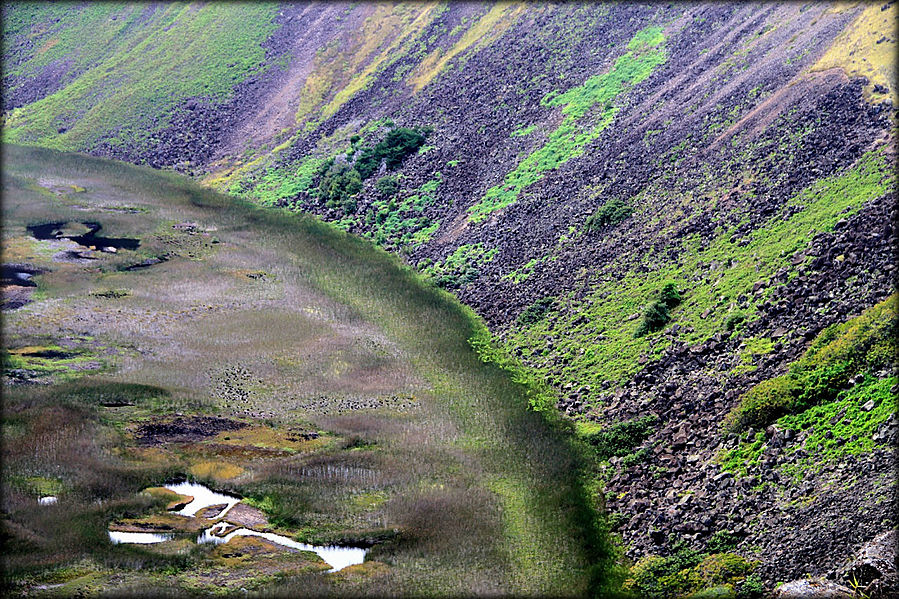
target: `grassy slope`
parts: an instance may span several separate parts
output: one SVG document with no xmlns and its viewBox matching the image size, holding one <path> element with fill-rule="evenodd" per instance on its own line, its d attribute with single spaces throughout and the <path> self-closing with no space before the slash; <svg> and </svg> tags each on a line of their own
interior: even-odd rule
<svg viewBox="0 0 899 599">
<path fill-rule="evenodd" d="M 4 142 L 35 144 L 61 149 L 86 149 L 110 135 L 113 145 L 124 143 L 140 146 L 166 124 L 168 111 L 189 97 L 202 97 L 217 101 L 227 98 L 235 85 L 262 67 L 265 52 L 261 45 L 274 28 L 273 20 L 277 6 L 271 3 L 246 4 L 239 12 L 222 5 L 169 4 L 151 14 L 148 22 L 135 24 L 141 13 L 140 7 L 100 3 L 81 7 L 77 19 L 66 19 L 67 26 L 56 32 L 30 32 L 26 23 L 52 21 L 56 7 L 43 4 L 25 15 L 16 10 L 11 12 L 15 24 L 6 32 L 11 36 L 21 31 L 40 40 L 47 49 L 21 67 L 24 72 L 34 71 L 52 59 L 74 56 L 77 65 L 87 68 L 82 74 L 53 94 L 10 113 L 4 127 Z"/>
<path fill-rule="evenodd" d="M 393 506 L 414 512 L 425 501 L 455 514 L 460 501 L 472 501 L 479 524 L 456 523 L 445 531 L 449 538 L 423 547 L 385 546 L 377 558 L 392 564 L 392 583 L 407 591 L 442 594 L 494 589 L 525 593 L 584 593 L 590 564 L 598 576 L 607 575 L 607 547 L 597 532 L 580 480 L 582 462 L 562 427 L 547 416 L 527 410 L 527 392 L 498 367 L 482 362 L 468 340 L 486 333 L 480 321 L 449 295 L 434 288 L 389 255 L 316 221 L 240 204 L 175 176 L 85 157 L 9 146 L 5 149 L 6 245 L 19 248 L 18 260 L 40 261 L 40 257 L 13 237 L 23 222 L 52 218 L 73 220 L 86 215 L 71 206 L 137 207 L 138 213 L 95 213 L 114 233 L 153 238 L 184 217 L 218 228 L 219 250 L 183 254 L 145 272 L 93 274 L 80 268 L 56 265 L 40 289 L 37 301 L 4 320 L 8 337 L 67 335 L 94 328 L 95 342 L 126 352 L 107 363 L 107 375 L 127 380 L 131 377 L 171 389 L 172 398 L 156 405 L 157 415 L 179 411 L 217 413 L 230 406 L 211 397 L 201 363 L 237 363 L 256 371 L 300 341 L 307 344 L 322 332 L 290 307 L 328 315 L 325 329 L 354 329 L 367 336 L 385 334 L 425 386 L 415 385 L 422 410 L 406 433 L 391 435 L 402 415 L 373 417 L 367 425 L 381 447 L 374 456 L 421 472 L 424 479 L 407 479 L 391 489 Z M 72 398 L 63 402 L 27 387 L 14 389 L 17 405 L 43 406 L 45 414 L 74 409 L 84 430 L 100 430 L 101 446 L 83 466 L 82 475 L 99 468 L 115 472 L 121 487 L 107 482 L 120 510 L 127 491 L 146 485 L 173 466 L 140 462 L 125 473 L 104 453 L 124 442 Z M 276 422 L 306 418 L 339 436 L 348 434 L 366 418 L 304 413 L 289 390 L 311 384 L 333 395 L 332 376 L 353 384 L 352 367 L 322 364 L 318 378 L 266 380 L 258 390 L 263 403 L 249 407 L 273 412 Z M 275 274 L 282 291 L 258 297 L 222 273 L 256 264 Z M 238 490 L 272 489 L 265 473 L 285 472 L 249 462 L 257 486 L 234 482 Z M 40 452 L 21 475 L 54 468 L 40 460 L 57 459 L 70 447 L 64 443 L 52 453 Z M 132 296 L 110 301 L 90 297 L 96 286 L 132 289 Z M 46 190 L 49 184 L 75 184 L 87 191 L 58 196 Z M 86 529 L 97 535 L 110 511 L 94 510 Z M 430 527 L 447 526 L 438 512 L 425 522 L 425 538 Z M 207 306 L 210 316 L 174 316 Z M 126 348 L 152 349 L 149 360 Z M 214 471 L 214 464 L 196 463 L 197 472 Z M 493 521 L 501 528 L 499 537 L 489 531 Z M 269 306 L 276 314 L 268 315 L 256 306 Z M 13 509 L 13 521 L 28 518 Z M 276 324 L 295 321 L 297 328 Z M 486 555 L 499 562 L 483 563 Z"/>
<path fill-rule="evenodd" d="M 742 295 L 749 298 L 747 307 L 740 313 L 752 320 L 755 307 L 762 303 L 770 290 L 769 282 L 778 271 L 789 266 L 792 258 L 804 249 L 817 232 L 830 231 L 837 221 L 887 192 L 893 181 L 889 165 L 882 152 L 874 151 L 840 174 L 821 180 L 798 194 L 786 206 L 802 206 L 801 210 L 790 216 L 775 215 L 745 238 L 735 238 L 732 231 L 722 229 L 714 241 L 701 248 L 694 239 L 686 238 L 676 262 L 661 258 L 651 251 L 640 260 L 647 272 L 633 271 L 618 279 L 601 281 L 586 300 L 563 299 L 574 308 L 565 313 L 564 322 L 543 321 L 527 329 L 513 331 L 509 337 L 509 345 L 522 348 L 525 356 L 539 362 L 546 336 L 560 325 L 567 333 L 558 339 L 560 351 L 571 358 L 557 382 L 589 383 L 596 388 L 604 380 L 618 382 L 638 372 L 640 355 L 658 356 L 671 342 L 662 332 L 639 337 L 634 336 L 640 321 L 630 316 L 640 313 L 667 280 L 675 281 L 686 294 L 683 303 L 672 312 L 673 322 L 688 330 L 681 340 L 691 344 L 699 343 L 724 330 L 728 317 L 737 312 L 735 300 Z M 753 294 L 753 286 L 760 281 L 769 291 Z M 601 342 L 595 342 L 597 335 L 605 336 Z M 583 378 L 587 372 L 594 378 Z"/>
</svg>

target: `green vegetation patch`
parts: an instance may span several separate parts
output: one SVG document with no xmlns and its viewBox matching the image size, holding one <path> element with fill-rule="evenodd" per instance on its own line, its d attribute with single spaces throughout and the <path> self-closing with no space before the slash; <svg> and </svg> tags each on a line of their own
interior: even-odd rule
<svg viewBox="0 0 899 599">
<path fill-rule="evenodd" d="M 532 124 L 532 125 L 514 130 L 510 135 L 510 137 L 521 137 L 526 136 L 530 134 L 537 128 L 537 124 Z"/>
<path fill-rule="evenodd" d="M 853 214 L 867 202 L 882 196 L 892 188 L 894 180 L 890 163 L 881 151 L 875 150 L 864 155 L 856 164 L 840 173 L 817 181 L 794 196 L 784 208 L 787 212 L 775 215 L 740 240 L 734 234 L 734 229 L 724 230 L 705 247 L 695 235 L 685 238 L 676 260 L 664 259 L 653 249 L 642 260 L 642 269 L 635 269 L 621 276 L 602 278 L 586 298 L 575 300 L 572 294 L 558 298 L 560 305 L 570 307 L 528 328 L 509 331 L 508 346 L 520 349 L 523 359 L 538 367 L 552 368 L 550 358 L 544 355 L 547 337 L 555 342 L 554 352 L 568 359 L 555 376 L 559 385 L 568 382 L 598 388 L 603 381 L 620 381 L 639 370 L 641 356 L 651 359 L 659 356 L 671 341 L 657 333 L 635 336 L 639 323 L 634 322 L 646 305 L 653 301 L 666 281 L 673 281 L 689 292 L 677 308 L 678 340 L 689 345 L 701 343 L 726 328 L 740 297 L 744 298 L 739 310 L 746 320 L 751 320 L 759 305 L 766 301 L 769 291 L 753 294 L 753 287 L 760 281 L 768 284 L 779 271 L 797 273 L 792 261 L 818 233 L 831 230 L 837 221 Z M 564 329 L 564 337 L 553 332 Z"/>
<path fill-rule="evenodd" d="M 448 257 L 444 261 L 425 267 L 422 272 L 432 278 L 438 286 L 450 289 L 457 289 L 477 279 L 481 266 L 493 260 L 497 252 L 496 248 L 486 249 L 483 243 L 461 245 Z"/>
<path fill-rule="evenodd" d="M 438 188 L 443 183 L 443 174 L 437 171 L 432 178 L 420 186 L 415 192 L 398 201 L 394 196 L 398 193 L 399 186 L 395 177 L 384 177 L 376 183 L 382 195 L 381 199 L 375 201 L 367 219 L 368 229 L 365 235 L 380 245 L 403 246 L 409 244 L 419 245 L 428 241 L 439 228 L 439 222 L 433 222 L 423 214 L 425 209 L 436 204 Z"/>
<path fill-rule="evenodd" d="M 722 553 L 704 554 L 680 545 L 668 556 L 651 555 L 641 558 L 631 569 L 630 574 L 624 585 L 625 590 L 650 599 L 672 599 L 680 597 L 720 596 L 752 597 L 758 582 L 752 574 L 758 564 L 734 553 Z"/>
<path fill-rule="evenodd" d="M 638 32 L 628 45 L 629 51 L 617 59 L 609 73 L 589 77 L 582 85 L 562 93 L 552 92 L 540 101 L 543 107 L 562 106 L 563 120 L 559 127 L 550 133 L 545 144 L 533 152 L 512 171 L 506 175 L 502 184 L 490 188 L 479 202 L 469 208 L 469 217 L 472 222 L 481 222 L 494 212 L 513 204 L 523 190 L 543 177 L 544 172 L 557 169 L 566 162 L 583 154 L 585 146 L 597 138 L 613 121 L 619 109 L 611 102 L 631 85 L 635 85 L 646 79 L 658 65 L 665 62 L 667 55 L 662 44 L 664 40 L 661 27 L 652 26 Z M 598 105 L 599 115 L 591 114 Z"/>
<path fill-rule="evenodd" d="M 616 198 L 609 201 L 601 207 L 592 215 L 588 219 L 586 224 L 587 230 L 597 230 L 606 227 L 613 227 L 628 218 L 634 212 L 633 207 L 625 200 Z"/>
<path fill-rule="evenodd" d="M 597 430 L 583 430 L 581 436 L 588 444 L 594 448 L 598 459 L 607 460 L 612 457 L 624 457 L 630 455 L 633 449 L 647 439 L 655 429 L 658 419 L 655 415 L 649 415 L 633 420 L 615 423 L 608 427 Z"/>
<path fill-rule="evenodd" d="M 65 5 L 40 7 L 23 3 L 9 7 L 14 19 L 22 21 L 16 13 L 21 9 L 38 22 L 52 23 L 58 10 L 79 11 L 77 19 L 67 15 L 66 24 L 45 41 L 49 47 L 45 53 L 39 52 L 21 67 L 22 71 L 36 70 L 47 61 L 72 56 L 81 64 L 91 66 L 85 72 L 51 95 L 10 112 L 4 127 L 4 142 L 37 144 L 60 149 L 86 149 L 105 139 L 114 145 L 143 146 L 154 143 L 154 134 L 168 124 L 171 110 L 189 97 L 202 97 L 218 103 L 226 100 L 236 85 L 263 67 L 265 52 L 262 44 L 274 30 L 278 6 L 272 3 L 245 4 L 237 11 L 231 5 L 214 3 L 198 6 L 168 4 L 150 13 L 149 22 L 136 26 L 145 11 L 143 7 L 104 3 L 93 3 L 80 7 Z M 147 123 L 157 123 L 155 127 L 147 127 Z"/>
<path fill-rule="evenodd" d="M 289 199 L 305 193 L 309 193 L 315 189 L 314 184 L 325 162 L 324 157 L 310 156 L 304 159 L 296 168 L 282 167 L 267 171 L 262 177 L 260 182 L 254 187 L 253 192 L 259 202 L 264 205 L 275 205 L 281 200 Z"/>
<path fill-rule="evenodd" d="M 526 280 L 532 275 L 536 268 L 542 264 L 556 261 L 559 256 L 551 254 L 547 254 L 541 257 L 532 259 L 518 268 L 502 276 L 502 280 L 508 280 L 517 285 Z"/>
<path fill-rule="evenodd" d="M 849 455 L 859 455 L 871 451 L 879 446 L 888 447 L 885 442 L 875 442 L 873 438 L 881 426 L 899 409 L 893 389 L 899 381 L 896 376 L 879 379 L 868 376 L 864 380 L 849 390 L 841 392 L 834 401 L 815 406 L 797 414 L 786 415 L 776 420 L 775 425 L 780 430 L 790 430 L 805 434 L 804 442 L 786 446 L 783 451 L 787 457 L 801 449 L 805 454 L 794 462 L 777 466 L 780 470 L 798 480 L 810 471 L 820 470 L 823 466 L 837 462 Z M 722 469 L 744 475 L 756 468 L 767 446 L 766 435 L 762 430 L 751 436 L 743 435 L 736 447 L 724 453 L 721 458 Z"/>
<path fill-rule="evenodd" d="M 746 393 L 728 417 L 726 426 L 737 431 L 752 427 L 764 427 L 784 414 L 800 412 L 808 408 L 834 399 L 854 375 L 891 367 L 899 346 L 896 341 L 899 328 L 895 304 L 898 299 L 895 295 L 845 323 L 830 326 L 820 333 L 803 356 L 791 365 L 787 374 L 761 382 Z"/>
<path fill-rule="evenodd" d="M 681 294 L 677 287 L 676 283 L 669 281 L 664 284 L 657 297 L 646 309 L 640 325 L 635 334 L 637 337 L 661 330 L 671 319 L 670 311 L 678 306 L 682 300 Z"/>
<path fill-rule="evenodd" d="M 545 297 L 537 300 L 526 308 L 518 317 L 515 321 L 521 326 L 529 326 L 541 320 L 545 315 L 553 306 L 555 302 L 554 298 L 550 297 Z"/>
</svg>

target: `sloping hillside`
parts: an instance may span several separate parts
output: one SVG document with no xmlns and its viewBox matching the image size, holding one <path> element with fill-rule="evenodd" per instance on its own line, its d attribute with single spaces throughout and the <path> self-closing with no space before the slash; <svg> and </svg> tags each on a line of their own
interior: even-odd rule
<svg viewBox="0 0 899 599">
<path fill-rule="evenodd" d="M 859 546 L 896 525 L 891 515 L 895 380 L 891 359 L 842 359 L 842 374 L 813 395 L 792 386 L 751 419 L 739 417 L 770 383 L 803 364 L 809 350 L 876 309 L 880 319 L 894 319 L 895 242 L 896 4 L 538 4 L 429 4 L 86 5 L 66 10 L 18 3 L 4 6 L 4 141 L 87 152 L 185 172 L 211 187 L 266 204 L 309 212 L 394 252 L 480 313 L 509 351 L 543 375 L 558 392 L 558 406 L 597 448 L 596 479 L 626 554 L 643 568 L 687 548 L 702 552 L 731 550 L 756 561 L 765 584 L 837 571 Z"/>
</svg>

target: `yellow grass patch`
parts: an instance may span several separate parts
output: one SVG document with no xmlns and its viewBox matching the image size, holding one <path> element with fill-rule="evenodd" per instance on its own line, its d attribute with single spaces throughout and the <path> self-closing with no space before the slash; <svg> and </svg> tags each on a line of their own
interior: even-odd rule
<svg viewBox="0 0 899 599">
<path fill-rule="evenodd" d="M 842 69 L 850 76 L 864 76 L 870 81 L 865 90 L 866 95 L 870 100 L 877 101 L 884 99 L 886 95 L 873 93 L 873 87 L 878 84 L 887 88 L 895 106 L 899 99 L 895 85 L 896 67 L 895 59 L 897 46 L 896 41 L 896 23 L 899 16 L 899 6 L 891 4 L 887 10 L 881 10 L 881 2 L 867 5 L 857 18 L 837 37 L 823 57 L 812 67 L 812 71 L 824 70 L 837 67 Z"/>
<path fill-rule="evenodd" d="M 331 574 L 332 577 L 349 582 L 366 579 L 373 577 L 386 575 L 390 568 L 384 563 L 376 561 L 367 561 L 365 562 L 345 567 L 337 572 Z"/>
<path fill-rule="evenodd" d="M 408 81 L 416 92 L 420 90 L 442 71 L 448 62 L 458 55 L 472 48 L 481 48 L 491 43 L 501 36 L 515 21 L 523 12 L 525 7 L 521 3 L 499 2 L 492 7 L 486 14 L 476 21 L 472 25 L 459 40 L 445 53 L 439 48 L 431 52 L 414 70 Z"/>
<path fill-rule="evenodd" d="M 234 464 L 220 461 L 201 461 L 192 465 L 190 469 L 190 473 L 199 478 L 212 478 L 216 480 L 226 480 L 235 478 L 244 472 L 243 468 Z"/>
<path fill-rule="evenodd" d="M 44 242 L 39 241 L 31 237 L 18 236 L 3 239 L 3 254 L 5 262 L 14 263 L 45 263 L 59 250 Z"/>
<path fill-rule="evenodd" d="M 151 487 L 141 491 L 157 499 L 164 500 L 168 502 L 166 506 L 166 510 L 172 510 L 193 500 L 193 496 L 183 495 L 164 487 Z"/>
<path fill-rule="evenodd" d="M 54 37 L 47 40 L 37 51 L 36 55 L 41 55 L 51 49 L 59 43 L 59 38 Z"/>
<path fill-rule="evenodd" d="M 369 85 L 378 69 L 392 58 L 396 57 L 398 48 L 421 32 L 443 9 L 438 3 L 417 4 L 378 4 L 372 15 L 366 19 L 361 29 L 351 43 L 343 44 L 336 40 L 330 45 L 322 49 L 317 57 L 315 70 L 307 79 L 296 117 L 298 124 L 310 116 L 314 108 L 324 101 L 332 91 L 337 90 L 331 100 L 322 108 L 320 118 L 325 119 L 336 113 L 339 108 L 356 93 Z M 344 79 L 347 73 L 351 74 L 350 79 Z"/>
<path fill-rule="evenodd" d="M 272 427 L 259 425 L 246 427 L 235 431 L 222 431 L 212 441 L 213 443 L 234 446 L 247 446 L 259 448 L 296 452 L 312 451 L 326 445 L 330 440 L 324 436 L 313 439 L 305 440 L 290 431 L 280 430 Z"/>
</svg>

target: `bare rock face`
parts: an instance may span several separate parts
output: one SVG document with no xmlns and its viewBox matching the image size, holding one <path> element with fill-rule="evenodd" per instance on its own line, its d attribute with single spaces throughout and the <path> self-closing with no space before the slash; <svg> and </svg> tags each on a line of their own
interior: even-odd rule
<svg viewBox="0 0 899 599">
<path fill-rule="evenodd" d="M 872 597 L 892 597 L 899 596 L 899 571 L 896 564 L 897 552 L 896 553 L 897 535 L 896 530 L 890 530 L 879 535 L 864 545 L 850 562 L 838 572 L 840 579 L 853 586 L 857 586 L 863 594 Z"/>
<path fill-rule="evenodd" d="M 854 596 L 852 591 L 848 588 L 821 578 L 795 580 L 781 585 L 772 595 L 772 599 L 852 599 Z"/>
</svg>

